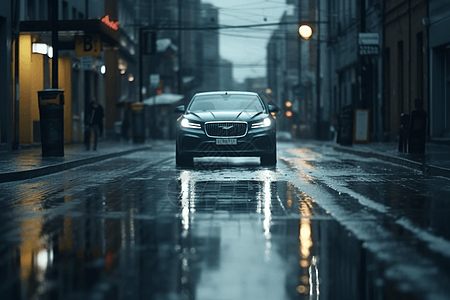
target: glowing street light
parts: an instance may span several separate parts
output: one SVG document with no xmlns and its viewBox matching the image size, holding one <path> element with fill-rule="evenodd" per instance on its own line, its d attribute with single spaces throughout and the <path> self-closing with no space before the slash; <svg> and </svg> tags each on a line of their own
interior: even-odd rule
<svg viewBox="0 0 450 300">
<path fill-rule="evenodd" d="M 307 39 L 311 38 L 312 34 L 312 28 L 308 25 L 301 25 L 299 28 L 299 33 L 302 38 Z"/>
</svg>

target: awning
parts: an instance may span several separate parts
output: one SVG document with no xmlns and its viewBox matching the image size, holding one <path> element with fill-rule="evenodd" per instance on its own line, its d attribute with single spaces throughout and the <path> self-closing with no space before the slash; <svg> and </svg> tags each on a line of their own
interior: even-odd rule
<svg viewBox="0 0 450 300">
<path fill-rule="evenodd" d="M 90 33 L 96 33 L 100 34 L 102 40 L 111 46 L 119 46 L 120 42 L 119 31 L 110 28 L 99 19 L 90 19 L 86 20 L 58 20 L 58 30 L 61 40 L 61 35 L 68 35 L 72 37 L 71 44 L 68 48 L 63 41 L 59 41 L 61 50 L 65 48 L 72 49 L 74 48 L 73 41 L 73 37 L 81 32 Z M 51 21 L 20 21 L 20 32 L 52 32 L 52 25 Z"/>
<path fill-rule="evenodd" d="M 158 105 L 168 105 L 173 104 L 183 99 L 184 95 L 175 94 L 167 93 L 164 93 L 148 98 L 143 101 L 144 104 L 149 106 Z"/>
</svg>

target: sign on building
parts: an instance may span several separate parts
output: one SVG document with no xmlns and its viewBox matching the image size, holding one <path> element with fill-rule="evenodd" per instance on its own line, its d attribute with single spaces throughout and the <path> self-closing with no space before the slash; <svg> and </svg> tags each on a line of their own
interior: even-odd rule
<svg viewBox="0 0 450 300">
<path fill-rule="evenodd" d="M 75 39 L 75 52 L 76 56 L 92 56 L 99 57 L 101 54 L 102 49 L 101 38 L 99 34 L 86 34 L 84 35 L 76 36 Z"/>
<path fill-rule="evenodd" d="M 93 61 L 93 57 L 91 56 L 82 56 L 81 58 L 80 56 L 81 65 L 81 69 L 85 70 L 89 70 L 92 69 Z"/>
<path fill-rule="evenodd" d="M 358 37 L 359 53 L 361 55 L 377 55 L 379 52 L 379 34 L 377 33 L 359 33 Z"/>
</svg>

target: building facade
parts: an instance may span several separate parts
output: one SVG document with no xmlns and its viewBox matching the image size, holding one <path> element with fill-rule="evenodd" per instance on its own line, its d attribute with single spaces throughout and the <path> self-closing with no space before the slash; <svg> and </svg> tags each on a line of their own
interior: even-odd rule
<svg viewBox="0 0 450 300">
<path fill-rule="evenodd" d="M 11 69 L 12 41 L 13 20 L 11 19 L 12 13 L 11 1 L 2 1 L 0 4 L 0 93 L 3 97 L 0 97 L 0 148 L 10 148 L 12 143 L 11 128 L 12 118 L 14 114 L 11 90 L 12 91 L 11 81 L 12 71 Z"/>
<path fill-rule="evenodd" d="M 429 55 L 430 63 L 430 82 L 429 86 L 430 92 L 428 105 L 430 120 L 430 137 L 434 140 L 444 140 L 448 141 L 450 138 L 450 37 L 447 33 L 450 23 L 450 2 L 443 0 L 428 0 L 428 17 L 416 21 L 428 28 L 428 40 L 424 36 L 424 47 L 428 41 L 428 48 L 424 48 L 425 51 L 424 56 Z"/>
<path fill-rule="evenodd" d="M 286 80 L 281 77 L 283 63 L 279 59 L 288 55 L 288 50 L 277 47 L 278 54 L 274 55 L 275 47 L 273 42 L 280 33 L 275 31 L 268 45 L 268 66 L 269 86 L 274 92 L 274 99 L 287 97 L 278 92 L 289 93 L 289 88 L 294 90 L 300 104 L 300 117 L 294 121 L 300 130 L 300 137 L 327 139 L 333 138 L 333 127 L 338 127 L 338 120 L 344 106 L 368 111 L 369 119 L 368 133 L 370 141 L 393 141 L 398 138 L 400 126 L 400 117 L 402 113 L 409 114 L 414 108 L 414 99 L 419 98 L 425 102 L 425 110 L 430 112 L 430 137 L 446 135 L 447 124 L 445 93 L 445 48 L 448 42 L 442 30 L 443 23 L 446 18 L 446 1 L 404 0 L 367 0 L 363 1 L 351 0 L 338 1 L 334 0 L 296 1 L 290 0 L 286 2 L 297 6 L 298 24 L 308 24 L 312 29 L 312 37 L 299 41 L 298 85 L 294 87 L 285 86 Z M 428 74 L 430 59 L 435 75 Z M 427 44 L 428 40 L 431 44 L 428 52 Z M 429 99 L 430 93 L 437 96 Z M 428 38 L 428 25 L 430 30 L 430 38 Z"/>
<path fill-rule="evenodd" d="M 384 91 L 383 96 L 384 120 L 383 129 L 385 136 L 392 140 L 399 134 L 400 125 L 400 117 L 402 113 L 409 114 L 414 108 L 414 100 L 418 98 L 422 99 L 424 103 L 424 108 L 428 113 L 430 108 L 429 95 L 429 80 L 428 65 L 429 65 L 427 48 L 428 32 L 427 28 L 422 21 L 428 17 L 428 1 L 420 0 L 407 1 L 405 0 L 391 0 L 385 2 L 384 13 L 384 45 L 383 49 L 384 69 Z"/>
</svg>

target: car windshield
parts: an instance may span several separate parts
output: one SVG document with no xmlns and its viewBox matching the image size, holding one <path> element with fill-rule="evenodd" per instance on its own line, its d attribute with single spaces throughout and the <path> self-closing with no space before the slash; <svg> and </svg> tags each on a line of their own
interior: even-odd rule
<svg viewBox="0 0 450 300">
<path fill-rule="evenodd" d="M 215 94 L 213 95 L 204 95 L 196 96 L 192 101 L 188 109 L 188 110 L 193 111 L 234 111 L 255 112 L 259 112 L 264 111 L 264 107 L 259 97 L 254 95 L 220 94 Z"/>
</svg>

